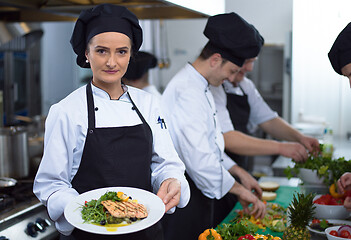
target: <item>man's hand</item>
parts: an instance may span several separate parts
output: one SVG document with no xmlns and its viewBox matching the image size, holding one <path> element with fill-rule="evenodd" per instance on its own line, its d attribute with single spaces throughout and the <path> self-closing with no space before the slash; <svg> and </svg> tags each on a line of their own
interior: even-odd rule
<svg viewBox="0 0 351 240">
<path fill-rule="evenodd" d="M 265 216 L 266 210 L 266 205 L 260 200 L 250 191 L 242 186 L 240 183 L 236 182 L 235 183 L 230 191 L 232 193 L 238 196 L 239 201 L 241 204 L 243 208 L 244 212 L 255 216 L 255 218 L 262 218 Z M 251 203 L 253 205 L 251 212 L 248 207 Z"/>
<path fill-rule="evenodd" d="M 349 211 L 351 211 L 351 197 L 346 197 L 344 201 L 344 207 Z"/>
<path fill-rule="evenodd" d="M 293 159 L 297 162 L 302 162 L 307 160 L 308 156 L 308 154 L 304 146 L 299 143 L 289 142 L 281 142 L 280 145 L 279 149 L 280 155 L 282 155 L 288 158 L 292 158 Z"/>
<path fill-rule="evenodd" d="M 345 191 L 351 190 L 351 172 L 346 172 L 341 176 L 337 182 L 338 190 L 338 191 L 340 194 L 344 194 Z"/>
<path fill-rule="evenodd" d="M 308 148 L 306 149 L 311 153 L 315 151 L 320 151 L 319 144 L 318 140 L 315 138 L 310 137 L 303 135 L 304 136 L 300 139 L 300 143 L 306 147 L 304 148 Z"/>
<path fill-rule="evenodd" d="M 174 178 L 170 178 L 163 181 L 157 194 L 157 196 L 161 198 L 165 205 L 165 212 L 178 205 L 179 201 L 180 201 L 181 191 L 181 186 L 180 181 Z"/>
<path fill-rule="evenodd" d="M 250 191 L 254 191 L 254 193 L 260 200 L 262 196 L 262 190 L 259 185 L 256 179 L 249 173 L 244 169 L 237 165 L 234 165 L 229 171 L 232 175 L 237 177 L 240 179 L 241 183 L 244 187 Z"/>
</svg>

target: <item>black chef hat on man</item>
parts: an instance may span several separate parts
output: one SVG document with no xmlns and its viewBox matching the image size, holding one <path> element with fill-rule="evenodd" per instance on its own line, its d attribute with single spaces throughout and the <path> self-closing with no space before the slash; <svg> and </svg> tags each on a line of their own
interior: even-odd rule
<svg viewBox="0 0 351 240">
<path fill-rule="evenodd" d="M 128 68 L 124 76 L 124 78 L 128 79 L 129 80 L 135 80 L 139 79 L 150 69 L 156 67 L 157 63 L 157 59 L 154 55 L 147 52 L 141 51 L 139 51 L 135 56 L 131 58 L 129 63 Z"/>
<path fill-rule="evenodd" d="M 257 57 L 264 42 L 263 38 L 255 27 L 247 22 L 237 14 L 233 12 L 229 13 L 221 14 L 209 17 L 206 26 L 204 30 L 204 34 L 209 40 L 207 47 L 218 53 L 220 53 L 222 57 L 241 67 L 246 59 Z"/>
<path fill-rule="evenodd" d="M 142 30 L 139 24 L 137 17 L 125 7 L 111 4 L 101 4 L 89 9 L 81 12 L 76 22 L 71 38 L 70 42 L 74 51 L 77 55 L 77 64 L 81 67 L 86 68 L 90 68 L 90 64 L 86 62 L 85 52 L 87 44 L 91 38 L 98 34 L 106 32 L 119 32 L 125 34 L 131 39 L 133 52 L 136 53 L 139 49 L 142 43 Z"/>
<path fill-rule="evenodd" d="M 328 54 L 329 59 L 333 68 L 338 74 L 342 75 L 341 70 L 344 66 L 350 63 L 351 63 L 351 23 L 349 23 L 339 34 L 330 50 Z"/>
</svg>

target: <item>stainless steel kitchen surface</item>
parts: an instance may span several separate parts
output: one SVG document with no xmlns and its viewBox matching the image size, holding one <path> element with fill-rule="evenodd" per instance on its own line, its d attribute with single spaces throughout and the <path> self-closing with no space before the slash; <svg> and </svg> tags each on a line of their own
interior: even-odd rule
<svg viewBox="0 0 351 240">
<path fill-rule="evenodd" d="M 33 180 L 29 179 L 24 179 L 22 180 L 18 180 L 14 188 L 4 193 L 0 193 L 0 239 L 17 240 L 36 239 L 51 240 L 58 239 L 59 235 L 53 223 L 48 216 L 46 209 L 38 200 L 35 196 L 32 191 Z"/>
</svg>

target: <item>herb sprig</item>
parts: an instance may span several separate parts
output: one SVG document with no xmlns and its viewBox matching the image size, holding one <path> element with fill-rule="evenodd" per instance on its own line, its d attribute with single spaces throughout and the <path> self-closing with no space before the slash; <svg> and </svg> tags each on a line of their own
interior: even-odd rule
<svg viewBox="0 0 351 240">
<path fill-rule="evenodd" d="M 351 171 L 351 161 L 345 160 L 345 157 L 334 159 L 330 156 L 323 155 L 323 144 L 320 144 L 320 152 L 314 152 L 310 153 L 308 159 L 304 162 L 296 162 L 292 160 L 295 164 L 293 168 L 289 166 L 284 170 L 284 172 L 288 179 L 294 176 L 299 174 L 300 168 L 304 168 L 309 169 L 316 171 L 318 177 L 323 179 L 323 183 L 327 186 L 329 186 L 334 183 L 347 171 Z"/>
</svg>

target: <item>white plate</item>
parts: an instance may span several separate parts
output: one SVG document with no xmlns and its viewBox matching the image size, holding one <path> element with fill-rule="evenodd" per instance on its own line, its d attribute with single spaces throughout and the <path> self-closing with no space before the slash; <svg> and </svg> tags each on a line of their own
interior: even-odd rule
<svg viewBox="0 0 351 240">
<path fill-rule="evenodd" d="M 329 223 L 334 224 L 340 224 L 340 226 L 343 225 L 351 225 L 351 221 L 344 220 L 332 219 L 326 219 Z M 308 230 L 314 233 L 325 236 L 326 235 L 324 231 L 320 231 L 315 229 L 313 229 L 310 227 L 309 226 L 311 223 L 311 221 L 307 227 Z"/>
<path fill-rule="evenodd" d="M 150 192 L 141 189 L 126 187 L 110 187 L 106 188 L 102 188 L 86 192 L 78 196 L 71 201 L 65 208 L 64 213 L 65 217 L 70 224 L 79 229 L 88 232 L 97 234 L 112 235 L 123 234 L 135 232 L 150 227 L 161 219 L 165 212 L 165 206 L 161 199 L 156 195 Z M 132 224 L 131 225 L 118 227 L 116 231 L 108 231 L 106 227 L 92 224 L 88 223 L 84 223 L 81 214 L 81 206 L 83 206 L 86 201 L 90 201 L 94 199 L 98 199 L 104 194 L 109 191 L 113 191 L 116 192 L 120 191 L 125 193 L 126 195 L 130 196 L 134 199 L 138 200 L 138 202 L 146 206 L 148 214 L 148 217 Z"/>
</svg>

